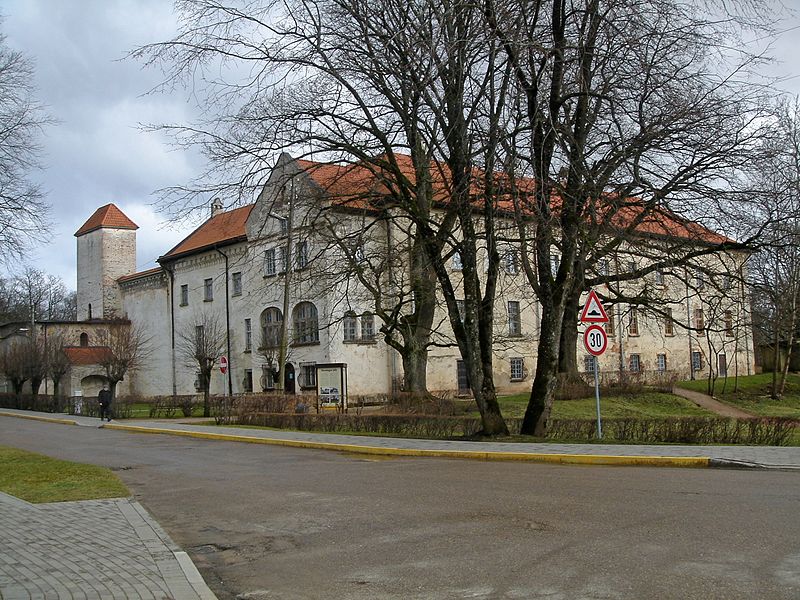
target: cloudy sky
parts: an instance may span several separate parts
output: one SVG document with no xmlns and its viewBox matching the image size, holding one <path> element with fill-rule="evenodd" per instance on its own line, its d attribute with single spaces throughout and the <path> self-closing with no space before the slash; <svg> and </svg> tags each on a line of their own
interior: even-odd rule
<svg viewBox="0 0 800 600">
<path fill-rule="evenodd" d="M 139 225 L 137 266 L 140 270 L 155 266 L 155 259 L 184 237 L 188 230 L 165 228 L 154 208 L 156 189 L 187 182 L 203 168 L 201 156 L 171 149 L 164 137 L 139 130 L 139 124 L 158 122 L 187 122 L 195 111 L 186 92 L 177 91 L 169 95 L 146 95 L 159 81 L 157 70 L 143 70 L 140 64 L 123 58 L 128 51 L 138 46 L 170 38 L 176 32 L 176 20 L 169 0 L 2 0 L 0 14 L 4 15 L 3 29 L 12 48 L 20 50 L 35 61 L 38 97 L 60 123 L 48 130 L 43 141 L 45 169 L 39 176 L 51 204 L 54 232 L 51 243 L 31 257 L 30 264 L 63 278 L 68 288 L 75 288 L 75 232 L 97 207 L 113 202 Z M 800 94 L 800 18 L 787 16 L 778 40 L 771 41 L 772 53 L 783 62 L 774 66 L 774 74 L 783 78 L 783 89 Z M 785 0 L 792 9 L 800 9 L 800 0 Z"/>
</svg>

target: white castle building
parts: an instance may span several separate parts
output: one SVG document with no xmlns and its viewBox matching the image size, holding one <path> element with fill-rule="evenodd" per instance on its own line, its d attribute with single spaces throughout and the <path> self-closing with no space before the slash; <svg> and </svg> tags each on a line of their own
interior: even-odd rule
<svg viewBox="0 0 800 600">
<path fill-rule="evenodd" d="M 325 388 L 341 387 L 351 395 L 389 393 L 402 379 L 402 362 L 397 352 L 385 344 L 374 309 L 374 300 L 341 266 L 346 260 L 319 226 L 321 222 L 341 240 L 356 231 L 362 244 L 351 258 L 369 264 L 369 253 L 400 253 L 407 243 L 402 226 L 393 221 L 376 228 L 368 206 L 356 200 L 358 190 L 369 184 L 360 173 L 342 167 L 299 160 L 283 155 L 255 203 L 226 211 L 218 200 L 212 204 L 210 217 L 184 240 L 158 258 L 159 267 L 136 273 L 136 225 L 113 204 L 100 207 L 76 233 L 78 323 L 37 323 L 40 334 L 56 327 L 65 333 L 74 367 L 62 389 L 95 396 L 104 374 L 92 361 L 98 345 L 96 331 L 122 318 L 150 339 L 146 363 L 126 376 L 117 393 L 147 396 L 196 393 L 199 387 L 198 368 L 181 343 L 200 325 L 217 322 L 226 333 L 222 348 L 228 362 L 228 376 L 215 367 L 210 386 L 211 394 L 260 392 L 275 386 L 272 373 L 277 363 L 276 341 L 283 326 L 290 332 L 284 377 L 286 390 L 297 394 L 326 392 Z M 704 296 L 703 285 L 688 285 L 661 272 L 655 272 L 651 288 L 658 294 L 675 299 L 670 308 L 675 322 L 691 323 L 694 328 L 677 327 L 672 319 L 655 318 L 634 307 L 615 306 L 608 325 L 609 349 L 600 360 L 601 372 L 673 372 L 677 377 L 704 376 L 709 367 L 719 374 L 754 372 L 752 336 L 742 289 L 732 284 L 723 302 Z M 495 385 L 500 393 L 529 391 L 535 363 L 539 315 L 538 304 L 513 259 L 505 261 L 496 303 Z M 443 307 L 434 336 L 442 343 L 431 349 L 426 373 L 429 390 L 469 391 L 458 349 L 452 341 Z M 593 363 L 579 341 L 578 360 L 582 368 L 590 371 Z M 349 196 L 355 200 L 334 205 L 328 198 Z M 691 223 L 702 235 L 716 240 L 717 235 Z M 453 257 L 452 270 L 459 270 L 458 257 Z M 743 257 L 733 257 L 738 269 Z M 719 326 L 707 327 L 712 317 Z"/>
</svg>

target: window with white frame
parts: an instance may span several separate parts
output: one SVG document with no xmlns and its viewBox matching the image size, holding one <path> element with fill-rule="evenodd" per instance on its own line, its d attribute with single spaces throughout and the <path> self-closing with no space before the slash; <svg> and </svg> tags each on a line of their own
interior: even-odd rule
<svg viewBox="0 0 800 600">
<path fill-rule="evenodd" d="M 615 317 L 613 309 L 607 309 L 607 312 L 609 319 L 603 326 L 608 336 L 615 336 L 615 323 L 614 319 Z"/>
<path fill-rule="evenodd" d="M 693 351 L 691 356 L 692 360 L 692 369 L 695 371 L 701 371 L 703 368 L 703 364 L 702 353 L 698 351 Z"/>
<path fill-rule="evenodd" d="M 232 288 L 233 286 L 232 295 L 235 296 L 242 296 L 242 272 L 234 272 L 232 275 Z"/>
<path fill-rule="evenodd" d="M 319 343 L 318 313 L 315 305 L 310 302 L 300 302 L 295 307 L 293 313 L 294 335 L 294 343 L 298 344 L 315 343 Z"/>
<path fill-rule="evenodd" d="M 245 352 L 248 352 L 252 350 L 252 326 L 251 319 L 247 318 L 244 320 L 245 334 Z"/>
<path fill-rule="evenodd" d="M 514 357 L 510 359 L 510 375 L 511 381 L 522 381 L 524 378 L 524 359 L 520 357 Z"/>
<path fill-rule="evenodd" d="M 638 311 L 636 307 L 631 307 L 629 315 L 629 335 L 634 336 L 639 335 L 639 320 Z"/>
<path fill-rule="evenodd" d="M 316 363 L 300 363 L 300 368 L 301 380 L 300 384 L 302 388 L 316 388 Z"/>
<path fill-rule="evenodd" d="M 704 273 L 699 269 L 695 271 L 694 278 L 695 286 L 697 290 L 702 290 L 704 287 Z"/>
<path fill-rule="evenodd" d="M 637 373 L 641 371 L 641 362 L 639 354 L 629 354 L 629 370 L 632 372 Z"/>
<path fill-rule="evenodd" d="M 694 311 L 694 327 L 698 332 L 702 332 L 705 328 L 703 310 L 702 308 L 695 308 Z"/>
<path fill-rule="evenodd" d="M 662 353 L 663 354 L 657 354 L 657 368 L 659 372 L 665 372 L 667 369 L 667 355 Z"/>
<path fill-rule="evenodd" d="M 463 322 L 465 317 L 465 301 L 463 300 L 456 300 L 457 308 L 460 320 Z"/>
<path fill-rule="evenodd" d="M 264 310 L 261 315 L 261 336 L 260 347 L 266 349 L 274 349 L 279 346 L 281 337 L 283 318 L 281 310 L 276 307 L 271 307 Z"/>
<path fill-rule="evenodd" d="M 517 274 L 519 270 L 518 257 L 516 251 L 510 250 L 504 254 L 504 269 L 507 274 Z"/>
<path fill-rule="evenodd" d="M 271 390 L 275 388 L 275 373 L 273 370 L 272 365 L 262 365 L 262 374 L 261 378 L 262 390 Z"/>
<path fill-rule="evenodd" d="M 272 276 L 276 275 L 277 271 L 276 266 L 276 251 L 274 247 L 265 251 L 264 260 L 264 276 Z"/>
<path fill-rule="evenodd" d="M 180 286 L 180 306 L 187 306 L 189 302 L 189 296 L 188 283 Z"/>
<path fill-rule="evenodd" d="M 373 314 L 369 312 L 364 312 L 361 317 L 361 336 L 363 340 L 369 341 L 374 339 L 375 335 L 375 329 L 374 318 Z"/>
<path fill-rule="evenodd" d="M 278 273 L 286 273 L 288 266 L 288 259 L 287 255 L 286 248 L 281 246 L 277 249 L 277 253 Z"/>
<path fill-rule="evenodd" d="M 308 265 L 308 245 L 306 240 L 296 243 L 296 269 L 298 270 L 306 268 Z"/>
<path fill-rule="evenodd" d="M 357 338 L 357 319 L 354 312 L 350 311 L 345 314 L 343 321 L 343 331 L 344 341 L 355 341 Z"/>
<path fill-rule="evenodd" d="M 213 279 L 209 278 L 204 280 L 204 301 L 209 302 L 213 301 Z"/>
<path fill-rule="evenodd" d="M 460 272 L 463 268 L 463 264 L 462 259 L 460 252 L 455 251 L 452 257 L 452 269 Z"/>
<path fill-rule="evenodd" d="M 664 327 L 664 334 L 667 336 L 674 336 L 674 323 L 672 313 L 672 308 L 665 308 Z"/>
<path fill-rule="evenodd" d="M 552 274 L 555 278 L 555 276 L 558 271 L 560 264 L 560 256 L 556 254 L 552 254 L 550 257 L 550 265 Z"/>
<path fill-rule="evenodd" d="M 663 269 L 659 269 L 654 272 L 655 284 L 658 286 L 663 286 L 665 283 L 664 273 Z"/>
<path fill-rule="evenodd" d="M 520 305 L 519 301 L 507 301 L 509 336 L 518 336 L 522 334 L 521 327 L 521 318 Z"/>
</svg>

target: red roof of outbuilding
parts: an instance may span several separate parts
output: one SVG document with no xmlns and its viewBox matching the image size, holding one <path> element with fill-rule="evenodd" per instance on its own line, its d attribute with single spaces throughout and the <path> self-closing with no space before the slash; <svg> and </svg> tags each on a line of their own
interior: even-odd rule
<svg viewBox="0 0 800 600">
<path fill-rule="evenodd" d="M 137 230 L 138 226 L 132 221 L 114 204 L 111 203 L 97 209 L 94 213 L 74 235 L 77 237 L 103 227 L 108 228 Z"/>
</svg>

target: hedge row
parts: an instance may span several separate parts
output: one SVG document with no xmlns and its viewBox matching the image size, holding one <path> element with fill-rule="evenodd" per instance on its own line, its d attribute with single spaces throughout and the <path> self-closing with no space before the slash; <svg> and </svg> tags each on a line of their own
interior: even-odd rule
<svg viewBox="0 0 800 600">
<path fill-rule="evenodd" d="M 796 420 L 784 418 L 764 418 L 742 419 L 692 417 L 686 418 L 652 419 L 631 418 L 609 419 L 603 422 L 604 440 L 637 443 L 780 445 L 788 445 L 797 424 Z M 436 416 L 323 414 L 251 413 L 237 417 L 237 424 L 332 433 L 351 432 L 440 439 L 475 436 L 481 431 L 480 419 Z M 551 439 L 582 441 L 596 441 L 596 421 L 572 419 L 551 421 L 547 437 Z M 522 419 L 507 419 L 511 434 L 519 434 Z"/>
</svg>

